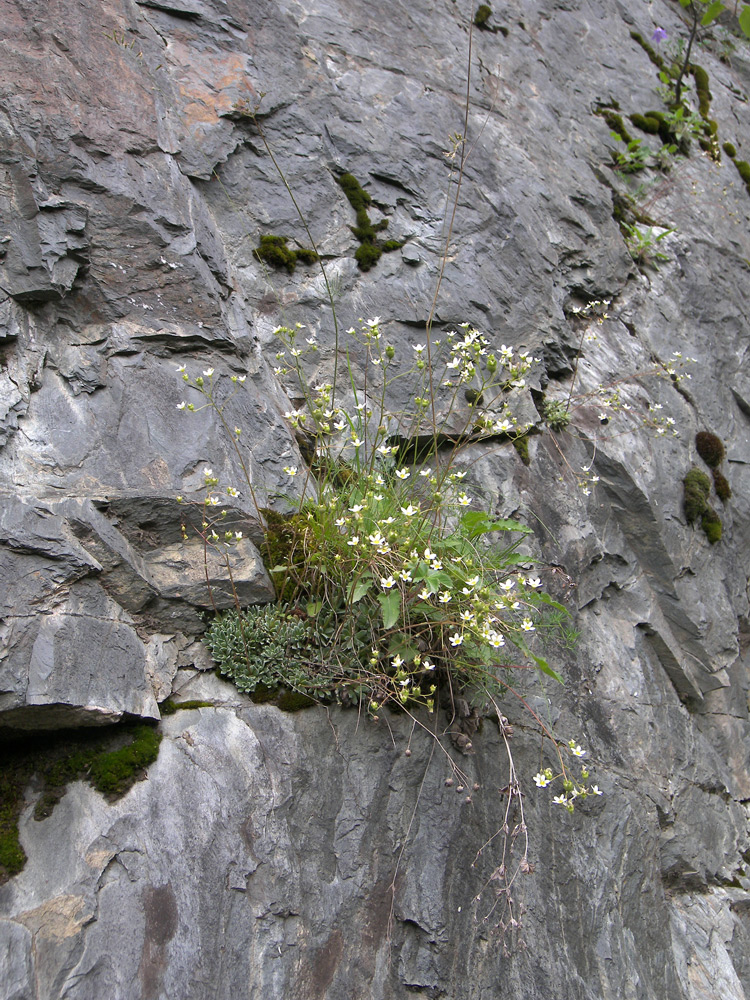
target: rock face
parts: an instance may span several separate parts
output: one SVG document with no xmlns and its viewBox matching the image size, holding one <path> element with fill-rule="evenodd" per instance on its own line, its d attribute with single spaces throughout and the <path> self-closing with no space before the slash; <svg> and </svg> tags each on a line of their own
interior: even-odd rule
<svg viewBox="0 0 750 1000">
<path fill-rule="evenodd" d="M 747 372 L 750 197 L 740 165 L 750 158 L 750 47 L 729 13 L 693 55 L 709 76 L 708 99 L 691 75 L 690 105 L 717 125 L 688 140 L 668 172 L 613 170 L 613 115 L 641 145 L 661 145 L 627 118 L 661 106 L 653 28 L 686 37 L 681 7 L 666 0 L 510 0 L 496 3 L 483 29 L 469 30 L 475 8 L 452 0 L 353 4 L 340 0 L 0 0 L 0 731 L 7 740 L 38 730 L 157 718 L 165 696 L 211 703 L 161 720 L 162 748 L 147 777 L 116 803 L 76 781 L 47 818 L 35 820 L 33 781 L 19 822 L 26 867 L 0 887 L 0 996 L 1 1000 L 210 998 L 445 998 L 742 1000 L 750 995 L 750 880 L 745 874 L 750 773 L 748 720 L 750 388 Z M 514 927 L 497 876 L 510 765 L 498 726 L 486 719 L 472 757 L 459 757 L 398 715 L 373 725 L 344 710 L 311 709 L 292 715 L 254 704 L 212 674 L 200 643 L 209 579 L 218 608 L 274 599 L 259 552 L 258 506 L 287 507 L 285 466 L 304 462 L 283 414 L 300 403 L 275 373 L 274 327 L 301 322 L 318 335 L 320 377 L 332 367 L 335 322 L 319 268 L 299 263 L 293 273 L 265 269 L 252 251 L 270 233 L 322 254 L 341 330 L 377 314 L 389 341 L 409 357 L 435 302 L 435 333 L 469 321 L 493 340 L 540 358 L 513 406 L 533 427 L 527 465 L 503 436 L 465 453 L 473 490 L 493 511 L 529 522 L 545 587 L 574 611 L 578 642 L 552 655 L 565 687 L 523 676 L 518 693 L 562 735 L 587 745 L 602 792 L 570 816 L 530 780 L 542 762 L 535 726 L 517 699 L 506 704 L 534 868 L 512 886 Z M 723 439 L 732 498 L 716 499 L 723 535 L 715 544 L 683 512 L 683 478 L 693 465 L 708 472 L 693 443 L 703 429 Z M 388 221 L 387 238 L 403 244 L 363 272 L 355 262 L 354 213 L 336 179 L 349 171 L 371 193 L 371 222 Z M 242 531 L 229 571 L 219 556 L 204 561 L 205 467 L 240 496 L 224 496 L 230 528 Z M 574 403 L 568 428 L 550 431 L 536 407 L 542 395 Z M 636 267 L 617 221 L 638 226 L 646 243 Z M 225 424 L 175 369 L 211 388 Z M 456 133 L 466 134 L 470 152 L 459 188 Z M 265 138 L 305 218 L 305 230 L 264 142 Z"/>
</svg>

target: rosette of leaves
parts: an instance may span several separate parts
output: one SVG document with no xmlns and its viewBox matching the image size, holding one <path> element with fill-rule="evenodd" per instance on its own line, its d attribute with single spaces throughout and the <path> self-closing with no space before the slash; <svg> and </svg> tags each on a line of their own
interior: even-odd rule
<svg viewBox="0 0 750 1000">
<path fill-rule="evenodd" d="M 271 604 L 239 610 L 233 609 L 216 617 L 203 637 L 221 673 L 230 678 L 240 691 L 251 695 L 259 689 L 265 692 L 285 687 L 315 699 L 330 697 L 336 682 L 335 671 L 322 660 L 321 652 L 332 641 L 333 625 L 328 621 L 315 621 L 306 617 L 303 612 L 295 613 L 285 604 Z"/>
</svg>

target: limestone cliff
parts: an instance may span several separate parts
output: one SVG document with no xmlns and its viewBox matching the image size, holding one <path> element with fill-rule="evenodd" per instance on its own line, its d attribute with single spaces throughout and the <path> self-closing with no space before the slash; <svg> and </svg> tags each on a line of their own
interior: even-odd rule
<svg viewBox="0 0 750 1000">
<path fill-rule="evenodd" d="M 521 1000 L 743 1000 L 750 995 L 750 881 L 745 874 L 750 779 L 748 706 L 750 430 L 748 294 L 750 287 L 750 47 L 729 11 L 696 48 L 688 98 L 700 123 L 661 164 L 628 174 L 638 149 L 663 143 L 629 119 L 661 107 L 657 26 L 673 41 L 687 34 L 682 7 L 667 0 L 496 0 L 484 25 L 471 29 L 477 4 L 447 0 L 0 0 L 0 753 L 16 762 L 62 729 L 158 719 L 165 697 L 209 703 L 162 719 L 160 753 L 145 777 L 116 801 L 77 781 L 39 818 L 40 778 L 28 778 L 18 829 L 26 865 L 0 886 L 0 999 L 7 1000 L 494 998 Z M 524 679 L 530 706 L 589 750 L 603 794 L 569 815 L 530 780 L 540 765 L 540 741 L 522 704 L 507 701 L 535 868 L 513 886 L 520 930 L 497 931 L 494 835 L 504 824 L 505 748 L 489 720 L 461 764 L 477 787 L 469 802 L 450 785 L 447 756 L 399 715 L 374 725 L 348 710 L 315 708 L 292 714 L 252 702 L 215 676 L 199 638 L 208 608 L 201 542 L 181 540 L 186 508 L 175 497 L 199 498 L 206 464 L 239 484 L 238 459 L 214 415 L 177 410 L 185 395 L 177 368 L 248 377 L 227 411 L 263 502 L 288 489 L 282 467 L 303 462 L 283 414 L 296 405 L 275 375 L 274 326 L 298 322 L 318 331 L 323 365 L 330 360 L 333 318 L 319 267 L 268 270 L 253 252 L 264 234 L 309 248 L 308 236 L 254 124 L 241 110 L 254 109 L 325 263 L 341 328 L 377 314 L 393 343 L 410 346 L 423 336 L 441 264 L 456 177 L 450 137 L 465 131 L 469 150 L 434 319 L 437 332 L 465 321 L 540 360 L 517 404 L 534 424 L 526 464 L 507 438 L 474 447 L 469 464 L 473 488 L 495 512 L 528 522 L 545 587 L 573 611 L 578 643 L 554 655 L 565 686 Z M 693 466 L 706 472 L 694 436 L 707 429 L 724 441 L 731 498 L 711 498 L 723 525 L 715 543 L 685 517 L 683 479 Z M 372 196 L 370 214 L 400 246 L 363 271 L 355 258 L 354 214 L 337 179 L 349 171 Z M 232 501 L 245 526 L 235 577 L 244 604 L 272 599 L 249 497 Z M 572 388 L 577 400 L 569 426 L 553 432 L 538 411 L 542 393 L 565 401 Z M 219 564 L 209 567 L 220 607 L 232 604 L 231 587 Z M 683 363 L 690 380 L 639 376 Z M 603 409 L 599 385 L 619 390 L 619 403 Z"/>
</svg>

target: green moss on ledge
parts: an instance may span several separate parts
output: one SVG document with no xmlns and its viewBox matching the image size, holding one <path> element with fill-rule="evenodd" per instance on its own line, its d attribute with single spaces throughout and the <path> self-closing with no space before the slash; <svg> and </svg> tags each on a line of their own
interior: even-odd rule
<svg viewBox="0 0 750 1000">
<path fill-rule="evenodd" d="M 294 272 L 298 260 L 306 264 L 313 264 L 319 259 L 317 254 L 313 251 L 305 248 L 292 249 L 287 246 L 287 237 L 272 235 L 262 235 L 260 239 L 260 244 L 253 252 L 256 259 L 276 269 L 286 269 L 290 275 Z"/>
<path fill-rule="evenodd" d="M 480 28 L 485 28 L 492 13 L 491 7 L 487 4 L 483 4 L 478 7 L 474 17 L 474 24 Z"/>
<path fill-rule="evenodd" d="M 34 820 L 41 821 L 50 815 L 71 781 L 85 780 L 110 800 L 121 797 L 138 781 L 145 777 L 146 768 L 157 759 L 162 736 L 153 725 L 127 723 L 122 725 L 93 729 L 47 733 L 38 733 L 3 744 L 3 766 L 0 776 L 0 884 L 18 874 L 25 866 L 26 856 L 19 841 L 18 820 L 25 804 L 26 791 L 34 775 L 42 789 L 34 810 Z"/>
<path fill-rule="evenodd" d="M 388 220 L 384 219 L 373 225 L 367 208 L 372 204 L 372 198 L 351 173 L 345 173 L 339 178 L 338 182 L 356 213 L 356 226 L 350 227 L 353 234 L 360 244 L 354 255 L 360 270 L 367 271 L 374 267 L 384 252 L 391 252 L 403 246 L 402 242 L 395 240 L 389 240 L 382 243 L 378 241 L 378 234 L 388 227 Z"/>
<path fill-rule="evenodd" d="M 692 468 L 683 479 L 684 497 L 684 509 L 687 521 L 692 524 L 705 513 L 708 507 L 708 499 L 711 489 L 711 482 L 707 474 L 696 468 Z"/>
</svg>

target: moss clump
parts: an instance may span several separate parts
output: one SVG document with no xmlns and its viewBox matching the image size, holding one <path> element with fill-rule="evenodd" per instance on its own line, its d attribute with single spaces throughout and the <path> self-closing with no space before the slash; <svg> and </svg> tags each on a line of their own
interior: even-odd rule
<svg viewBox="0 0 750 1000">
<path fill-rule="evenodd" d="M 721 472 L 713 468 L 714 487 L 717 495 L 722 502 L 725 503 L 732 497 L 732 491 L 730 485 L 726 477 Z"/>
<path fill-rule="evenodd" d="M 154 729 L 146 725 L 135 728 L 132 742 L 121 748 L 101 755 L 95 758 L 90 765 L 88 780 L 99 791 L 107 795 L 120 796 L 132 786 L 145 769 L 157 759 L 162 736 Z"/>
<path fill-rule="evenodd" d="M 648 56 L 651 62 L 661 70 L 669 73 L 669 69 L 665 61 L 647 41 L 643 37 L 638 31 L 630 31 L 631 38 L 639 44 Z"/>
<path fill-rule="evenodd" d="M 382 249 L 373 243 L 363 242 L 359 246 L 354 255 L 359 267 L 363 271 L 369 271 L 377 262 L 382 254 Z"/>
<path fill-rule="evenodd" d="M 377 239 L 377 234 L 387 228 L 389 220 L 385 219 L 374 225 L 369 216 L 368 207 L 372 202 L 372 198 L 351 173 L 346 173 L 337 180 L 356 214 L 357 225 L 350 228 L 360 245 L 354 255 L 361 271 L 368 271 L 377 263 L 383 252 L 389 252 L 398 248 L 404 244 L 392 239 L 382 244 Z"/>
<path fill-rule="evenodd" d="M 524 465 L 530 465 L 529 445 L 528 434 L 523 434 L 513 439 L 512 443 L 520 458 Z"/>
<path fill-rule="evenodd" d="M 308 707 L 314 706 L 316 703 L 314 699 L 306 695 L 296 691 L 288 690 L 281 690 L 276 699 L 276 704 L 279 709 L 289 712 L 296 712 Z"/>
<path fill-rule="evenodd" d="M 709 506 L 701 519 L 701 526 L 708 540 L 711 545 L 716 544 L 722 538 L 722 523 L 718 515 L 714 509 Z"/>
<path fill-rule="evenodd" d="M 746 184 L 746 185 L 750 186 L 750 163 L 743 160 L 734 159 L 733 161 L 736 168 L 741 177 Z"/>
<path fill-rule="evenodd" d="M 313 264 L 319 259 L 317 254 L 313 251 L 305 248 L 301 248 L 294 250 L 287 246 L 287 238 L 274 235 L 263 235 L 260 239 L 260 245 L 252 252 L 257 259 L 276 269 L 286 269 L 290 275 L 294 272 L 298 259 L 306 264 Z"/>
<path fill-rule="evenodd" d="M 725 448 L 723 443 L 717 435 L 707 431 L 702 431 L 696 434 L 695 442 L 698 453 L 705 463 L 711 467 L 714 468 L 721 464 L 725 456 Z"/>
<path fill-rule="evenodd" d="M 684 509 L 687 521 L 692 524 L 708 510 L 708 499 L 711 489 L 711 483 L 707 474 L 696 468 L 692 468 L 685 477 L 683 481 L 684 493 Z"/>
<path fill-rule="evenodd" d="M 630 115 L 629 118 L 632 124 L 641 130 L 649 134 L 659 134 L 660 124 L 658 119 L 650 114 L 646 115 L 636 113 Z"/>
<path fill-rule="evenodd" d="M 34 808 L 34 819 L 40 821 L 50 815 L 71 781 L 86 780 L 99 791 L 111 798 L 119 797 L 144 776 L 145 768 L 156 760 L 162 735 L 153 726 L 125 724 L 104 729 L 92 729 L 69 733 L 34 734 L 33 741 L 27 738 L 3 747 L 3 767 L 0 776 L 0 885 L 23 869 L 27 857 L 18 839 L 18 820 L 24 805 L 26 788 L 35 774 L 42 790 Z"/>
<path fill-rule="evenodd" d="M 179 710 L 189 710 L 204 707 L 215 707 L 213 702 L 197 700 L 189 700 L 180 702 L 176 702 L 168 698 L 159 704 L 160 713 L 162 717 L 174 714 Z"/>
<path fill-rule="evenodd" d="M 727 141 L 723 143 L 722 147 L 727 156 L 733 159 L 736 157 L 736 148 L 732 143 Z"/>
<path fill-rule="evenodd" d="M 486 4 L 482 4 L 478 8 L 475 14 L 474 23 L 478 28 L 485 28 L 492 13 L 491 7 Z"/>
<path fill-rule="evenodd" d="M 709 113 L 712 96 L 709 87 L 709 79 L 708 74 L 703 67 L 693 64 L 691 68 L 692 73 L 695 83 L 699 101 L 699 112 L 703 118 L 707 118 Z"/>
<path fill-rule="evenodd" d="M 610 107 L 606 108 L 602 108 L 596 111 L 599 116 L 603 117 L 612 132 L 616 134 L 624 143 L 629 143 L 633 141 L 633 137 L 629 132 L 621 115 Z"/>
</svg>

